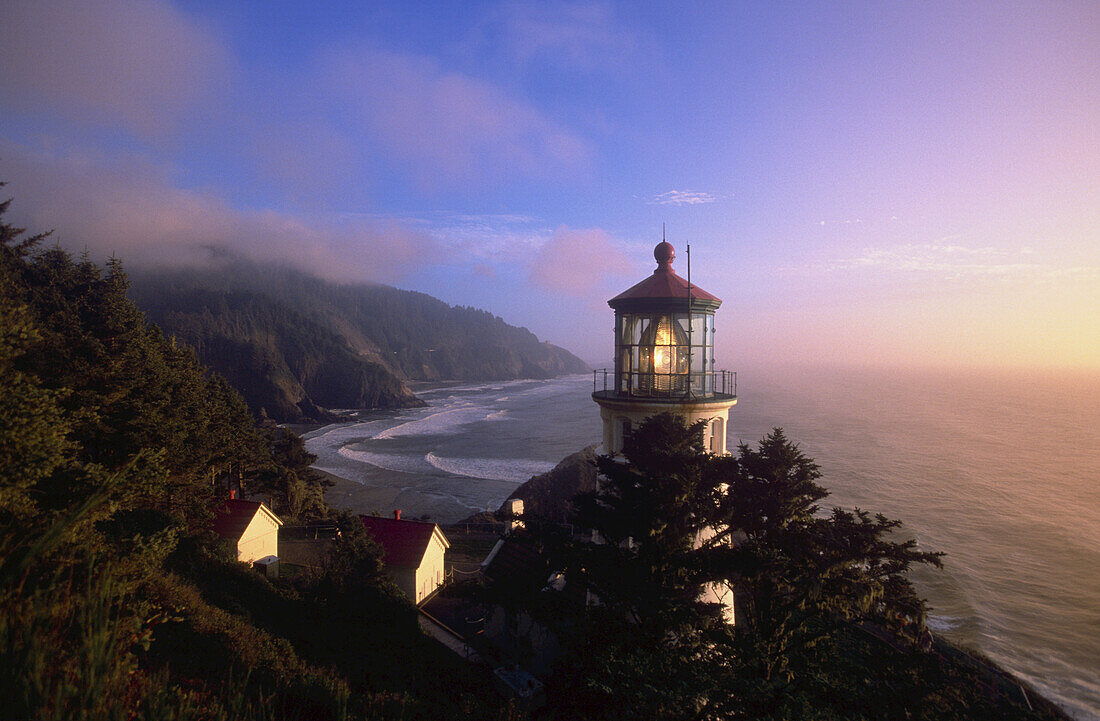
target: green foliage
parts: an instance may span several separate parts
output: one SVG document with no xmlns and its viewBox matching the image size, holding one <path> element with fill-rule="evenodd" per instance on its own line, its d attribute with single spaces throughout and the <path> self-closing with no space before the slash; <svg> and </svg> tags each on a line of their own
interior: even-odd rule
<svg viewBox="0 0 1100 721">
<path fill-rule="evenodd" d="M 272 510 L 286 522 L 293 524 L 307 524 L 321 519 L 329 513 L 324 501 L 324 490 L 330 483 L 325 477 L 309 468 L 316 457 L 305 450 L 304 441 L 298 436 L 283 429 L 267 429 L 265 436 L 271 448 L 271 456 L 265 463 L 249 470 L 245 479 L 246 488 L 252 493 L 270 499 Z"/>
<path fill-rule="evenodd" d="M 62 393 L 43 388 L 37 379 L 16 368 L 15 362 L 28 351 L 39 338 L 27 307 L 14 299 L 10 279 L 0 276 L 0 514 L 24 519 L 33 514 L 36 505 L 29 491 L 39 482 L 50 475 L 65 462 L 71 446 L 66 439 L 69 429 L 63 419 L 59 401 Z"/>
<path fill-rule="evenodd" d="M 549 715 L 554 719 L 599 719 L 608 721 L 641 719 L 684 720 L 699 718 L 708 692 L 713 686 L 713 669 L 709 667 L 707 655 L 700 653 L 700 639 L 690 632 L 662 637 L 644 633 L 615 619 L 601 615 L 600 621 L 586 626 L 587 640 L 584 653 L 571 656 L 569 662 L 561 665 L 549 688 L 556 700 Z"/>
<path fill-rule="evenodd" d="M 354 515 L 332 516 L 301 440 L 291 434 L 258 431 L 242 399 L 225 380 L 202 369 L 191 351 L 165 339 L 126 298 L 127 276 L 114 259 L 104 269 L 56 249 L 36 250 L 37 237 L 0 222 L 0 705 L 6 717 L 32 719 L 397 719 L 520 718 L 494 696 L 485 670 L 469 666 L 420 634 L 415 610 L 386 579 L 378 550 Z M 600 458 L 603 487 L 578 501 L 579 518 L 599 532 L 602 543 L 577 543 L 555 526 L 528 521 L 528 539 L 547 561 L 506 588 L 511 609 L 555 624 L 574 660 L 551 681 L 552 715 L 561 718 L 961 718 L 1056 718 L 1050 711 L 1025 712 L 995 674 L 974 670 L 974 661 L 938 644 L 931 654 L 914 649 L 926 609 L 905 576 L 911 563 L 938 563 L 938 558 L 894 537 L 899 522 L 855 510 L 821 514 L 817 467 L 777 430 L 755 450 L 742 445 L 736 458 L 703 454 L 698 431 L 669 416 L 643 423 L 626 451 L 626 462 Z M 342 531 L 323 569 L 276 585 L 235 561 L 209 529 L 215 480 L 233 478 L 271 498 L 278 511 L 301 522 L 332 517 Z M 715 581 L 738 587 L 738 626 L 726 627 L 698 592 Z M 596 591 L 603 604 L 589 609 L 574 595 L 542 592 L 551 568 Z M 400 296 L 429 328 L 441 303 L 414 295 Z M 447 323 L 427 336 L 404 335 L 405 327 L 375 329 L 391 343 L 445 337 Z M 345 292 L 298 280 L 299 285 L 330 299 Z M 490 327 L 503 323 L 485 314 L 449 308 Z M 367 291 L 347 291 L 370 316 Z"/>
<path fill-rule="evenodd" d="M 491 314 L 470 308 L 452 307 L 426 295 L 379 285 L 336 285 L 284 268 L 251 265 L 237 260 L 215 270 L 162 273 L 139 278 L 133 291 L 137 303 L 167 332 L 194 349 L 203 362 L 223 374 L 242 392 L 255 412 L 263 411 L 279 421 L 321 420 L 329 416 L 320 406 L 331 408 L 401 407 L 419 404 L 400 380 L 547 378 L 557 374 L 587 370 L 586 365 L 562 349 L 541 342 L 527 330 L 510 326 Z"/>
<path fill-rule="evenodd" d="M 901 523 L 855 509 L 849 512 L 835 507 L 830 515 L 821 517 L 816 502 L 828 494 L 814 482 L 821 475 L 815 465 L 777 429 L 763 439 L 757 452 L 742 444 L 738 451 L 739 472 L 730 487 L 730 500 L 739 508 L 732 516 L 747 537 L 727 552 L 727 561 L 740 590 L 735 640 L 742 663 L 742 674 L 750 674 L 777 694 L 793 679 L 796 657 L 811 654 L 839 628 L 832 619 L 871 622 L 886 627 L 899 643 L 913 645 L 924 630 L 925 608 L 905 574 L 914 562 L 940 566 L 940 554 L 918 551 L 913 540 L 895 541 L 892 534 Z"/>
<path fill-rule="evenodd" d="M 633 718 L 691 719 L 908 718 L 912 711 L 927 711 L 927 718 L 959 718 L 967 716 L 942 701 L 945 693 L 965 697 L 968 710 L 1028 717 L 1010 697 L 989 700 L 973 696 L 946 658 L 920 649 L 926 609 L 906 576 L 914 563 L 940 564 L 940 554 L 919 551 L 914 541 L 897 539 L 900 522 L 857 509 L 822 512 L 818 503 L 827 497 L 817 465 L 777 428 L 753 448 L 741 444 L 736 456 L 715 456 L 702 451 L 700 427 L 686 425 L 679 416 L 664 414 L 647 419 L 634 433 L 621 458 L 600 457 L 600 489 L 576 499 L 577 522 L 596 531 L 592 541 L 565 543 L 531 523 L 531 530 L 569 580 L 595 593 L 600 604 L 541 616 L 570 648 L 550 686 L 567 699 L 554 710 L 557 718 Z M 713 583 L 736 590 L 736 625 L 721 623 L 719 609 L 700 600 Z"/>
<path fill-rule="evenodd" d="M 314 404 L 340 408 L 416 406 L 417 401 L 394 375 L 376 362 L 357 354 L 337 332 L 298 311 L 275 289 L 268 294 L 245 290 L 215 290 L 165 282 L 135 294 L 151 316 L 179 341 L 194 349 L 203 362 L 226 376 L 258 414 L 262 410 L 277 420 L 295 421 L 330 417 Z"/>
<path fill-rule="evenodd" d="M 209 528 L 215 502 L 214 483 L 241 478 L 246 489 L 268 494 L 280 510 L 301 521 L 327 518 L 322 481 L 307 468 L 312 460 L 298 437 L 281 431 L 259 432 L 241 397 L 221 378 L 204 371 L 190 350 L 164 339 L 126 297 L 127 279 L 117 260 L 102 268 L 54 248 L 41 251 L 17 229 L 0 222 L 0 704 L 5 717 L 27 719 L 311 719 L 408 718 L 498 716 L 499 703 L 478 690 L 489 687 L 421 637 L 414 610 L 384 578 L 378 553 L 356 518 L 340 519 L 346 529 L 324 574 L 302 577 L 300 588 L 277 587 L 233 559 Z M 366 652 L 380 642 L 385 653 Z"/>
<path fill-rule="evenodd" d="M 578 556 L 571 567 L 584 569 L 583 580 L 607 606 L 629 617 L 634 623 L 669 628 L 695 626 L 717 618 L 720 610 L 699 602 L 701 587 L 716 576 L 710 556 L 729 539 L 728 509 L 723 490 L 736 467 L 726 459 L 705 454 L 701 444 L 701 423 L 688 427 L 678 415 L 665 414 L 645 420 L 624 447 L 625 463 L 605 455 L 596 461 L 602 478 L 599 490 L 576 498 L 576 523 L 597 532 L 600 542 L 577 545 Z"/>
<path fill-rule="evenodd" d="M 745 444 L 739 445 L 737 453 L 738 473 L 730 494 L 732 511 L 730 521 L 750 539 L 766 541 L 775 539 L 788 525 L 808 522 L 818 511 L 817 502 L 827 496 L 828 492 L 815 481 L 821 477 L 819 467 L 787 439 L 781 428 L 776 428 L 761 440 L 757 450 Z"/>
</svg>

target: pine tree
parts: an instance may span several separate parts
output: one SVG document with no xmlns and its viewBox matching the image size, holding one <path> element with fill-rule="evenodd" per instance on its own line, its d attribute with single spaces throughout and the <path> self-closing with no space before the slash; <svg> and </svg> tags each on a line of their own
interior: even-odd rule
<svg viewBox="0 0 1100 721">
<path fill-rule="evenodd" d="M 705 453 L 702 446 L 702 422 L 688 426 L 679 415 L 665 414 L 645 419 L 623 447 L 624 460 L 605 456 L 596 461 L 601 477 L 599 490 L 577 497 L 576 523 L 595 531 L 600 542 L 581 545 L 577 565 L 586 569 L 584 579 L 603 604 L 620 610 L 638 624 L 673 628 L 682 624 L 695 625 L 719 618 L 722 610 L 699 602 L 704 585 L 715 579 L 714 552 L 729 544 L 731 507 L 725 492 L 737 468 L 731 459 Z"/>
</svg>

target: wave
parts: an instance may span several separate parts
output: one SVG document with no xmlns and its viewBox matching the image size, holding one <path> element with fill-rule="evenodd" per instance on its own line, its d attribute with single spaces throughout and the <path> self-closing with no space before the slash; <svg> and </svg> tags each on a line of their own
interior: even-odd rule
<svg viewBox="0 0 1100 721">
<path fill-rule="evenodd" d="M 430 451 L 422 456 L 406 454 L 382 453 L 343 447 L 336 451 L 341 458 L 358 463 L 365 463 L 382 469 L 411 474 L 435 474 L 442 472 L 450 475 L 482 480 L 507 482 L 519 484 L 534 476 L 547 472 L 554 467 L 555 463 L 526 459 L 504 458 L 455 458 L 439 456 Z"/>
<path fill-rule="evenodd" d="M 926 620 L 926 624 L 930 630 L 939 633 L 949 632 L 959 628 L 965 623 L 965 619 L 959 617 L 949 616 L 945 616 L 929 615 Z"/>
<path fill-rule="evenodd" d="M 441 395 L 447 397 L 451 397 L 458 393 L 467 394 L 493 391 L 497 392 L 523 384 L 542 383 L 546 382 L 529 379 L 518 379 L 504 382 L 498 381 L 449 386 L 445 385 L 421 389 L 416 394 L 421 397 Z"/>
<path fill-rule="evenodd" d="M 434 452 L 428 452 L 423 459 L 433 467 L 450 474 L 472 478 L 520 483 L 524 482 L 532 476 L 547 472 L 556 464 L 528 459 L 474 458 L 453 458 L 437 456 Z"/>
<path fill-rule="evenodd" d="M 302 440 L 314 444 L 324 443 L 329 446 L 336 446 L 350 438 L 357 438 L 362 439 L 371 437 L 374 433 L 376 428 L 391 424 L 398 418 L 388 418 L 368 421 L 361 421 L 345 422 L 327 425 L 301 435 Z"/>
<path fill-rule="evenodd" d="M 464 404 L 456 407 L 446 408 L 430 414 L 424 417 L 411 420 L 384 430 L 372 436 L 376 439 L 388 439 L 407 436 L 451 434 L 456 433 L 459 426 L 479 421 L 484 419 L 485 407 L 468 404 Z"/>
<path fill-rule="evenodd" d="M 1098 466 L 1079 449 L 1095 446 L 1095 390 L 1075 395 L 1040 384 L 1016 388 L 1025 394 L 1026 425 L 1005 415 L 1001 380 L 987 386 L 945 385 L 944 379 L 913 376 L 913 384 L 895 377 L 867 386 L 863 374 L 835 373 L 806 382 L 785 372 L 744 379 L 742 401 L 730 416 L 729 442 L 743 437 L 752 445 L 775 425 L 786 425 L 786 432 L 821 464 L 836 505 L 864 507 L 906 520 L 906 538 L 917 538 L 921 548 L 947 551 L 947 569 L 913 568 L 913 581 L 936 610 L 927 622 L 935 632 L 980 650 L 1030 678 L 1082 718 L 1100 719 L 1100 691 L 1093 672 L 1100 649 L 1094 634 L 1069 634 L 1065 629 L 1086 628 L 1100 599 L 1094 587 L 1081 582 L 1097 565 L 1093 529 L 1100 514 L 1088 501 Z M 307 449 L 318 456 L 317 466 L 345 477 L 368 476 L 355 468 L 359 462 L 410 474 L 393 485 L 412 484 L 401 503 L 408 513 L 438 512 L 429 504 L 419 511 L 413 496 L 429 492 L 442 503 L 494 508 L 519 481 L 553 466 L 523 459 L 483 458 L 495 454 L 566 453 L 600 440 L 598 414 L 590 399 L 590 373 L 539 382 L 475 383 L 417 392 L 433 406 L 400 412 L 368 424 L 338 424 L 307 434 Z M 961 424 L 945 434 L 942 418 L 955 415 Z M 373 445 L 370 438 L 398 438 Z M 505 410 L 512 423 L 497 423 Z M 446 516 L 457 518 L 462 510 L 456 507 Z M 1004 539 L 1023 539 L 1014 547 Z M 970 393 L 962 406 L 958 394 Z"/>
<path fill-rule="evenodd" d="M 411 455 L 376 453 L 343 447 L 338 450 L 338 454 L 342 457 L 352 461 L 369 464 L 383 469 L 405 473 L 431 473 L 435 470 L 420 457 Z"/>
</svg>

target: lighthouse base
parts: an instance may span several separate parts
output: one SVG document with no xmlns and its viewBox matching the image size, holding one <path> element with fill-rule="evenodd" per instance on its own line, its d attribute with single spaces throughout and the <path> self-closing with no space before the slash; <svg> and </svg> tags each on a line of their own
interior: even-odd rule
<svg viewBox="0 0 1100 721">
<path fill-rule="evenodd" d="M 703 446 L 708 452 L 725 455 L 729 409 L 737 403 L 737 396 L 718 393 L 703 399 L 649 399 L 626 396 L 607 391 L 593 392 L 593 400 L 600 406 L 603 425 L 603 447 L 605 452 L 613 455 L 621 452 L 625 438 L 647 418 L 662 413 L 673 413 L 683 418 L 686 424 L 690 425 L 701 420 L 707 421 L 703 431 Z"/>
</svg>

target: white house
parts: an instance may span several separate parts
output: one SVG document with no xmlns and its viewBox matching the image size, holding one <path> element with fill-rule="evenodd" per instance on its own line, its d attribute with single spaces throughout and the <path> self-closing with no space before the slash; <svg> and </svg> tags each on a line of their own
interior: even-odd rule
<svg viewBox="0 0 1100 721">
<path fill-rule="evenodd" d="M 217 512 L 214 523 L 215 532 L 234 543 L 239 561 L 250 563 L 270 557 L 278 557 L 278 531 L 283 522 L 262 502 L 231 498 Z"/>
<path fill-rule="evenodd" d="M 400 519 L 400 511 L 395 511 L 393 519 L 365 515 L 360 517 L 368 533 L 382 548 L 387 573 L 403 592 L 418 605 L 444 583 L 444 559 L 449 543 L 436 523 Z"/>
</svg>

